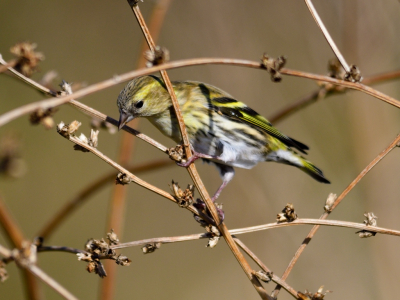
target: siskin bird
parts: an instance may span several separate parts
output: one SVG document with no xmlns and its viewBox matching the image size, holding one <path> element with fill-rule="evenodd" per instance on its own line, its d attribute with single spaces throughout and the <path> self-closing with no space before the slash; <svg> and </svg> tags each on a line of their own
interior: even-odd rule
<svg viewBox="0 0 400 300">
<path fill-rule="evenodd" d="M 187 166 L 196 159 L 200 158 L 215 165 L 219 171 L 223 182 L 213 197 L 213 201 L 219 196 L 222 190 L 234 176 L 234 167 L 250 169 L 259 162 L 266 161 L 273 161 L 294 166 L 300 169 L 318 181 L 324 183 L 330 183 L 324 176 L 322 171 L 297 153 L 293 149 L 306 154 L 307 146 L 281 133 L 265 118 L 221 89 L 205 83 L 190 81 L 174 81 L 172 84 L 179 103 L 186 127 L 193 153 L 193 157 L 183 166 Z M 170 97 L 162 80 L 155 76 L 143 76 L 130 81 L 120 93 L 117 102 L 120 111 L 119 130 L 128 122 L 137 117 L 145 117 L 165 135 L 180 143 L 181 139 L 179 128 Z"/>
</svg>

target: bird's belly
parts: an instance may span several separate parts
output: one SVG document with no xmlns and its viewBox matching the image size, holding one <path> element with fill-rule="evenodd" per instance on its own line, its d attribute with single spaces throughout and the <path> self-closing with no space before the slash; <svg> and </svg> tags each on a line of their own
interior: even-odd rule
<svg viewBox="0 0 400 300">
<path fill-rule="evenodd" d="M 222 138 L 212 138 L 201 136 L 197 136 L 191 143 L 195 151 L 200 153 L 218 157 L 218 159 L 209 159 L 213 161 L 234 167 L 237 167 L 249 169 L 255 166 L 259 162 L 267 160 L 265 154 L 261 151 L 260 147 L 255 147 L 250 145 L 243 140 L 230 140 Z"/>
</svg>

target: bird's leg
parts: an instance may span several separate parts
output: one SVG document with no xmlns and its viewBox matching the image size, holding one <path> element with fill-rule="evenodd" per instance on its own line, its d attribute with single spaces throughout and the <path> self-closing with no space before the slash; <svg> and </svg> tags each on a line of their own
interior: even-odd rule
<svg viewBox="0 0 400 300">
<path fill-rule="evenodd" d="M 187 167 L 195 161 L 200 158 L 207 159 L 218 159 L 218 156 L 213 156 L 196 152 L 192 147 L 192 155 L 187 161 L 183 162 L 177 162 L 177 166 L 178 165 L 182 167 Z"/>
<path fill-rule="evenodd" d="M 219 171 L 223 182 L 222 183 L 214 195 L 213 195 L 212 199 L 213 203 L 219 196 L 222 191 L 226 186 L 232 179 L 234 176 L 235 172 L 233 168 L 233 167 L 217 163 L 215 163 L 216 166 Z"/>
</svg>

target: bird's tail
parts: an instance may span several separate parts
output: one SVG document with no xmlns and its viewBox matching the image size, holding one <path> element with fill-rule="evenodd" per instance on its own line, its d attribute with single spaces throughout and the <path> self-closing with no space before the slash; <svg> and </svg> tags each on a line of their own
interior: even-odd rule
<svg viewBox="0 0 400 300">
<path fill-rule="evenodd" d="M 331 182 L 326 179 L 322 171 L 312 163 L 296 153 L 289 149 L 284 150 L 280 149 L 273 152 L 268 155 L 267 160 L 270 161 L 274 161 L 298 167 L 300 169 L 312 177 L 316 180 L 320 182 L 329 184 Z"/>
<path fill-rule="evenodd" d="M 330 181 L 326 179 L 321 169 L 320 169 L 314 165 L 309 161 L 308 161 L 302 157 L 300 157 L 301 163 L 302 161 L 302 166 L 298 166 L 300 169 L 312 177 L 316 180 L 320 182 L 329 184 L 331 182 Z"/>
</svg>

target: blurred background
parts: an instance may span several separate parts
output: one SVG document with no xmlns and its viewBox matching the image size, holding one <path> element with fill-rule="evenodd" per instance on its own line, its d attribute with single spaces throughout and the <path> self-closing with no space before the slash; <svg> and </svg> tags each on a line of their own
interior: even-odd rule
<svg viewBox="0 0 400 300">
<path fill-rule="evenodd" d="M 371 160 L 387 146 L 399 132 L 399 110 L 363 93 L 351 91 L 322 100 L 275 125 L 281 131 L 308 145 L 310 160 L 323 170 L 331 185 L 320 184 L 295 168 L 271 163 L 260 164 L 251 170 L 236 170 L 236 175 L 218 200 L 224 204 L 227 226 L 231 229 L 273 222 L 286 203 L 293 203 L 299 216 L 305 218 L 319 218 L 329 192 L 340 194 Z M 242 58 L 258 62 L 264 52 L 274 57 L 286 55 L 288 68 L 319 74 L 327 74 L 327 64 L 333 54 L 303 2 L 295 0 L 214 1 L 172 0 L 157 43 L 169 49 L 172 60 L 202 57 Z M 134 69 L 141 54 L 142 34 L 127 1 L 16 1 L 4 0 L 0 2 L 1 19 L 0 52 L 5 60 L 13 59 L 8 48 L 19 42 L 31 40 L 46 57 L 33 79 L 40 80 L 47 71 L 54 70 L 59 74 L 57 81 L 92 84 Z M 0 128 L 0 139 L 10 135 L 18 139 L 26 173 L 18 179 L 0 176 L 0 195 L 28 239 L 32 239 L 56 212 L 79 192 L 100 177 L 112 171 L 111 167 L 91 154 L 73 151 L 71 143 L 57 134 L 56 130 L 30 125 L 27 115 Z M 115 299 L 258 299 L 258 296 L 223 240 L 214 249 L 206 248 L 207 240 L 164 245 L 153 254 L 144 255 L 139 247 L 122 250 L 132 261 L 131 267 L 118 267 Z M 287 281 L 297 290 L 315 292 L 322 285 L 334 292 L 325 299 L 395 299 L 399 293 L 400 264 L 398 260 L 399 238 L 381 235 L 367 239 L 359 239 L 354 230 L 322 227 L 301 257 Z M 345 0 L 314 1 L 319 14 L 348 63 L 357 65 L 365 76 L 398 69 L 400 65 L 400 45 L 398 41 L 400 26 L 399 1 Z M 266 71 L 227 66 L 208 65 L 167 71 L 172 80 L 198 80 L 218 86 L 267 117 L 317 89 L 316 83 L 307 79 L 284 77 L 282 83 L 273 83 Z M 363 222 L 363 213 L 373 211 L 380 226 L 398 230 L 400 153 L 396 148 L 364 178 L 331 215 L 330 219 Z M 118 233 L 122 242 L 155 237 L 186 235 L 203 231 L 188 212 L 134 183 L 128 189 L 123 231 Z M 110 180 L 45 241 L 45 245 L 60 245 L 83 249 L 86 239 L 105 237 L 114 180 Z M 239 236 L 276 275 L 280 276 L 311 227 L 298 225 Z M 85 264 L 70 253 L 40 253 L 38 265 L 80 299 L 98 299 L 102 279 L 85 271 Z M 14 78 L 0 74 L 0 114 L 45 97 Z M 168 167 L 136 175 L 168 192 L 172 178 L 184 187 L 191 182 L 186 170 L 172 165 Z M 118 118 L 117 98 L 122 84 L 79 100 L 114 118 Z M 0 286 L 0 299 L 25 299 L 23 281 L 15 264 L 8 264 L 10 278 Z M 56 123 L 77 120 L 83 123 L 79 131 L 89 135 L 90 118 L 65 104 L 54 116 Z M 139 164 L 166 157 L 160 151 L 137 139 L 132 156 L 133 162 Z M 98 149 L 113 159 L 118 157 L 121 133 L 111 134 L 101 130 Z M 211 194 L 221 183 L 217 170 L 198 161 L 197 167 Z M 169 147 L 176 146 L 145 121 L 141 121 L 138 129 Z M 400 92 L 397 80 L 374 86 L 380 91 L 399 100 Z M 145 19 L 149 20 L 155 1 L 139 3 Z M 46 300 L 62 298 L 41 282 Z M 1 230 L 0 244 L 12 247 Z M 293 299 L 284 290 L 278 299 Z M 268 292 L 274 289 L 274 284 L 264 284 Z"/>
</svg>

